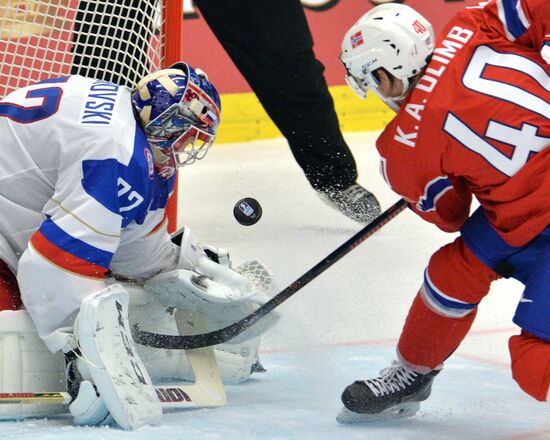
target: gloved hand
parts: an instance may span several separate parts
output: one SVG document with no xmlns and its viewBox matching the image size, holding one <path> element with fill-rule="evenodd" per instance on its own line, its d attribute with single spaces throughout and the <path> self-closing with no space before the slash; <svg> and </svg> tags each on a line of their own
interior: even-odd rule
<svg viewBox="0 0 550 440">
<path fill-rule="evenodd" d="M 262 305 L 270 298 L 264 295 L 253 285 L 249 279 L 227 267 L 216 263 L 209 259 L 204 259 L 199 262 L 195 268 L 196 272 L 207 278 L 202 278 L 202 282 L 206 287 L 206 291 L 204 291 L 204 295 L 208 296 L 212 301 L 227 302 L 243 301 L 247 302 L 251 302 Z"/>
<path fill-rule="evenodd" d="M 227 267 L 231 267 L 232 265 L 227 249 L 216 247 L 209 245 L 199 244 L 197 239 L 191 228 L 185 226 L 171 235 L 172 242 L 179 247 L 179 255 L 177 263 L 177 268 L 193 270 L 199 261 L 206 257 L 215 262 Z"/>
<path fill-rule="evenodd" d="M 168 276 L 161 274 L 153 278 L 147 285 L 151 286 L 160 280 L 170 280 L 166 286 L 170 285 L 171 297 L 163 293 L 159 298 L 163 304 L 174 307 L 189 306 L 188 300 L 193 303 L 197 301 L 230 302 L 247 301 L 262 305 L 270 298 L 258 291 L 248 279 L 231 269 L 231 263 L 227 250 L 200 245 L 195 235 L 190 228 L 186 227 L 181 231 L 177 233 L 177 239 L 173 236 L 173 241 L 179 245 L 180 249 L 177 264 L 177 274 Z"/>
</svg>

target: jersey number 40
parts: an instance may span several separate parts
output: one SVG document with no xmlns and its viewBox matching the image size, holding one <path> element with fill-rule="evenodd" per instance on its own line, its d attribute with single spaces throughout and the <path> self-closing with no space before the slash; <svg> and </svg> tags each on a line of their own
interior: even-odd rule
<svg viewBox="0 0 550 440">
<path fill-rule="evenodd" d="M 540 127 L 524 122 L 518 127 L 507 125 L 490 119 L 483 137 L 479 135 L 453 114 L 449 112 L 444 124 L 444 130 L 450 135 L 467 148 L 480 155 L 495 168 L 507 176 L 512 176 L 525 165 L 531 154 L 540 151 L 550 144 L 550 138 L 538 135 Z M 510 53 L 500 53 L 487 46 L 481 46 L 476 49 L 463 76 L 463 82 L 466 87 L 481 94 L 487 95 L 508 102 L 550 119 L 550 103 L 536 95 L 513 84 L 484 77 L 485 70 L 488 66 L 519 72 L 531 78 L 538 86 L 550 93 L 550 78 L 544 69 L 537 63 L 523 56 Z M 506 155 L 489 143 L 487 139 L 492 139 L 511 146 L 513 150 L 512 155 Z"/>
</svg>

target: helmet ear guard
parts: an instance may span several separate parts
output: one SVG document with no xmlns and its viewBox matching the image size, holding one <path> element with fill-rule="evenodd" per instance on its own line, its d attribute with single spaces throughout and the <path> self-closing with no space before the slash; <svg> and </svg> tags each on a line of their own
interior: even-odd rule
<svg viewBox="0 0 550 440">
<path fill-rule="evenodd" d="M 376 69 L 383 68 L 394 77 L 403 83 L 403 94 L 393 100 L 398 101 L 404 98 L 409 91 L 410 79 L 422 71 L 426 65 L 434 49 L 435 37 L 431 24 L 420 14 L 406 5 L 390 3 L 375 7 L 362 16 L 348 31 L 343 39 L 340 59 L 346 70 L 346 82 L 360 97 L 364 98 L 368 89 L 376 92 L 379 82 L 375 74 Z M 388 100 L 383 98 L 389 104 Z"/>
<path fill-rule="evenodd" d="M 203 158 L 215 139 L 220 119 L 221 106 L 219 96 L 214 86 L 208 81 L 208 77 L 203 71 L 194 69 L 184 62 L 178 62 L 170 67 L 148 75 L 141 80 L 132 94 L 132 102 L 139 115 L 146 136 L 152 149 L 160 150 L 162 154 L 153 154 L 158 173 L 164 177 L 171 177 L 178 166 L 192 163 Z"/>
</svg>

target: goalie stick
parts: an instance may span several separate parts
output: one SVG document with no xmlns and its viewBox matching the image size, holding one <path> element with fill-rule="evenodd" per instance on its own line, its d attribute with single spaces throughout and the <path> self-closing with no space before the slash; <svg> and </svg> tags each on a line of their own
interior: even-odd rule
<svg viewBox="0 0 550 440">
<path fill-rule="evenodd" d="M 187 350 L 186 354 L 195 376 L 195 383 L 171 383 L 164 385 L 155 385 L 155 391 L 163 409 L 174 409 L 199 408 L 223 406 L 227 403 L 227 399 L 213 347 L 204 347 Z M 68 392 L 59 391 L 57 392 L 0 392 L 0 405 L 7 404 L 46 404 L 69 405 L 72 399 Z M 202 331 L 207 328 L 204 317 L 196 313 L 177 310 L 175 316 L 176 323 L 181 335 L 189 332 L 191 327 L 197 328 Z"/>
<path fill-rule="evenodd" d="M 284 289 L 257 310 L 238 321 L 226 327 L 206 333 L 181 336 L 159 334 L 140 330 L 139 325 L 135 325 L 133 331 L 134 342 L 150 347 L 168 349 L 191 349 L 215 345 L 227 342 L 244 331 L 281 304 L 351 251 L 376 232 L 406 208 L 407 203 L 404 199 L 400 199 L 373 221 L 367 225 L 353 236 Z"/>
<path fill-rule="evenodd" d="M 195 385 L 183 384 L 171 384 L 164 386 L 155 386 L 155 390 L 163 408 L 196 408 L 208 406 L 222 406 L 218 404 L 209 405 L 204 403 L 204 401 L 194 401 L 191 394 L 188 389 Z M 71 403 L 72 399 L 68 392 L 57 391 L 59 392 L 24 392 L 0 393 L 0 405 L 9 404 L 48 404 L 67 405 Z M 224 399 L 219 399 L 219 401 L 225 403 Z"/>
</svg>

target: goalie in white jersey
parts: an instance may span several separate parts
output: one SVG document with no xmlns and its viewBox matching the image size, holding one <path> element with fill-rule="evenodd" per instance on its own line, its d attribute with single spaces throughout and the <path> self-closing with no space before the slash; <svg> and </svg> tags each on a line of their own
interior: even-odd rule
<svg viewBox="0 0 550 440">
<path fill-rule="evenodd" d="M 167 231 L 165 209 L 174 184 L 177 167 L 202 159 L 214 141 L 220 118 L 220 100 L 217 92 L 204 73 L 182 62 L 143 78 L 134 91 L 112 83 L 75 76 L 48 80 L 13 92 L 0 102 L 0 218 L 0 330 L 9 310 L 26 309 L 42 340 L 51 352 L 63 351 L 69 361 L 69 390 L 75 399 L 70 410 L 78 424 L 99 423 L 110 414 L 121 427 L 131 429 L 156 420 L 161 416 L 161 408 L 150 378 L 133 345 L 127 322 L 128 296 L 123 285 L 107 283 L 113 274 L 133 280 L 146 280 L 161 272 L 184 268 L 183 282 L 193 292 L 192 274 L 209 276 L 211 285 L 221 300 L 257 301 L 257 291 L 247 279 L 224 265 L 214 263 L 187 230 L 181 247 L 173 244 Z M 0 391 L 28 391 L 1 388 Z"/>
</svg>

